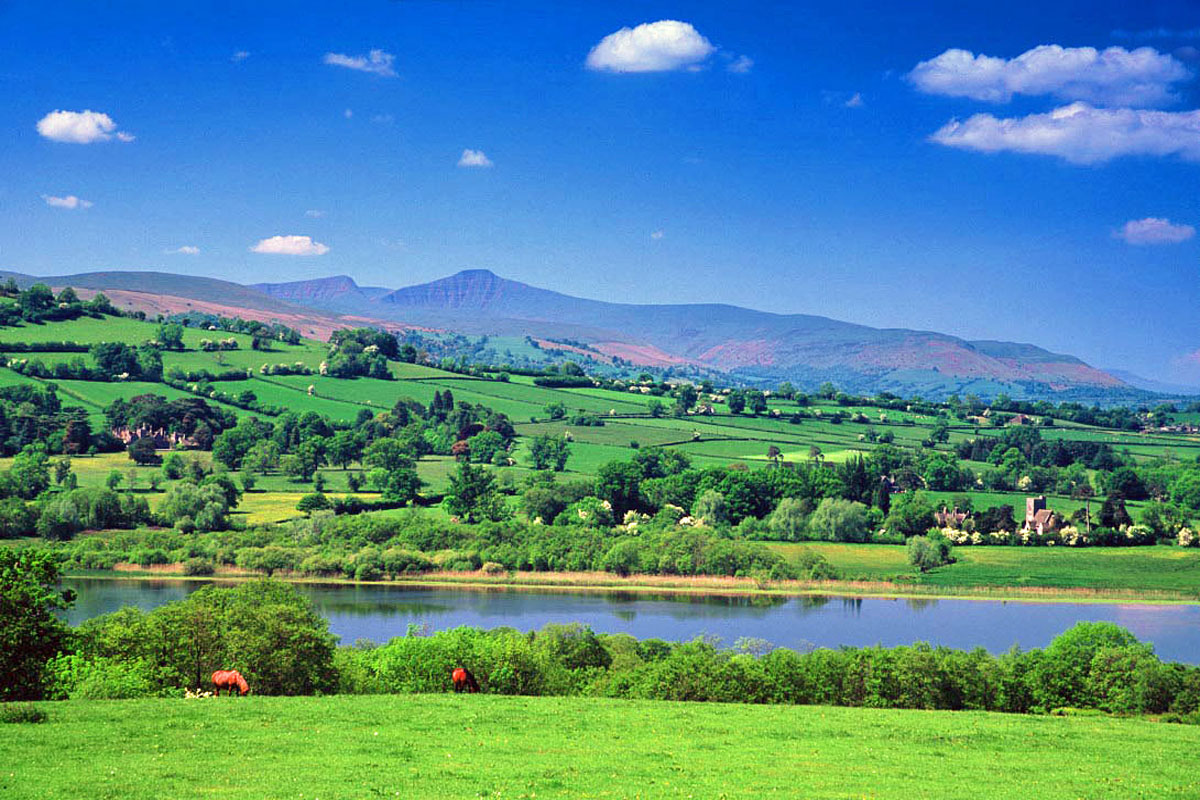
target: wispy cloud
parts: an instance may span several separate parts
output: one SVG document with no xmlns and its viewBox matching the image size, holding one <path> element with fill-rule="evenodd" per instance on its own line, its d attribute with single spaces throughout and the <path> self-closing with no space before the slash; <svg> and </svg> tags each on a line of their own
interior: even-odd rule
<svg viewBox="0 0 1200 800">
<path fill-rule="evenodd" d="M 354 114 L 353 110 L 349 108 L 345 108 L 343 112 L 343 117 L 348 120 L 353 118 Z"/>
<path fill-rule="evenodd" d="M 462 154 L 457 164 L 458 167 L 469 168 L 488 168 L 493 166 L 493 162 L 487 157 L 483 151 L 468 148 L 463 150 Z"/>
<path fill-rule="evenodd" d="M 323 60 L 325 64 L 342 67 L 386 77 L 394 77 L 398 74 L 393 70 L 394 55 L 379 49 L 371 49 L 367 55 L 353 56 L 331 52 L 324 55 Z"/>
<path fill-rule="evenodd" d="M 85 144 L 116 139 L 123 142 L 132 142 L 136 138 L 129 133 L 117 130 L 117 125 L 108 114 L 87 110 L 80 112 L 60 110 L 55 110 L 38 121 L 36 128 L 41 136 L 54 141 L 68 143 Z"/>
<path fill-rule="evenodd" d="M 1150 217 L 1138 220 L 1130 220 L 1114 233 L 1114 237 L 1133 245 L 1179 244 L 1195 236 L 1195 228 L 1190 225 L 1173 223 L 1164 218 Z"/>
<path fill-rule="evenodd" d="M 650 233 L 650 238 L 653 240 L 660 240 L 664 238 L 665 234 L 664 230 L 658 229 Z"/>
<path fill-rule="evenodd" d="M 631 28 L 625 27 L 605 37 L 589 51 L 585 65 L 592 70 L 622 73 L 657 72 L 696 68 L 718 50 L 689 23 L 675 20 L 660 20 Z"/>
<path fill-rule="evenodd" d="M 1080 100 L 1107 106 L 1157 106 L 1178 100 L 1171 86 L 1192 77 L 1189 70 L 1172 56 L 1146 46 L 1130 51 L 1120 47 L 1111 47 L 1101 51 L 1091 47 L 1065 48 L 1058 45 L 1042 45 L 1011 59 L 987 56 L 960 49 L 950 49 L 933 59 L 919 63 L 908 75 L 910 82 L 922 92 L 999 103 L 1009 102 L 1015 95 L 1039 96 L 1048 95 L 1064 100 Z"/>
<path fill-rule="evenodd" d="M 1071 163 L 1090 164 L 1105 162 L 1123 156 L 1176 156 L 1191 161 L 1200 160 L 1200 110 L 1181 112 L 1095 108 L 1082 101 L 1047 112 L 1014 118 L 998 118 L 990 114 L 977 114 L 964 121 L 953 120 L 931 136 L 930 140 L 941 145 L 982 152 L 1011 152 L 1057 156 Z"/>
<path fill-rule="evenodd" d="M 253 252 L 264 254 L 302 256 L 318 256 L 329 252 L 330 248 L 324 244 L 315 241 L 308 235 L 278 235 L 261 240 L 249 249 Z"/>
<path fill-rule="evenodd" d="M 856 92 L 842 104 L 847 108 L 858 108 L 863 107 L 864 103 L 861 93 Z"/>
<path fill-rule="evenodd" d="M 236 63 L 241 62 L 247 59 L 250 55 L 249 51 L 239 50 L 234 53 L 231 57 L 231 61 Z"/>
<path fill-rule="evenodd" d="M 163 251 L 167 254 L 196 255 L 200 254 L 200 249 L 196 246 L 190 245 L 185 245 Z"/>
<path fill-rule="evenodd" d="M 324 210 L 316 209 L 310 209 L 305 211 L 305 216 L 311 218 L 319 218 L 324 217 L 326 213 Z"/>
<path fill-rule="evenodd" d="M 726 67 L 727 71 L 737 74 L 744 74 L 748 73 L 753 69 L 754 63 L 753 59 L 745 55 L 740 55 L 730 61 Z"/>
<path fill-rule="evenodd" d="M 93 206 L 92 201 L 85 200 L 73 195 L 60 196 L 42 195 L 43 199 L 47 205 L 56 208 L 68 209 L 72 210 L 89 208 Z"/>
</svg>

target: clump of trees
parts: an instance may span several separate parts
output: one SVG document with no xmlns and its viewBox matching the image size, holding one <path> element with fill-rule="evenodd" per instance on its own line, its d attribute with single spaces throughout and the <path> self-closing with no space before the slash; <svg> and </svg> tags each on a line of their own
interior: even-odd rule
<svg viewBox="0 0 1200 800">
<path fill-rule="evenodd" d="M 210 689 L 210 675 L 217 669 L 238 669 L 257 694 L 298 695 L 328 692 L 336 690 L 335 637 L 328 632 L 328 624 L 294 588 L 276 581 L 264 580 L 231 587 L 206 586 L 178 602 L 148 612 L 132 607 L 88 621 L 76 631 L 73 650 L 46 663 L 46 695 L 52 698 L 115 698 L 162 695 L 177 696 L 183 689 Z"/>
</svg>

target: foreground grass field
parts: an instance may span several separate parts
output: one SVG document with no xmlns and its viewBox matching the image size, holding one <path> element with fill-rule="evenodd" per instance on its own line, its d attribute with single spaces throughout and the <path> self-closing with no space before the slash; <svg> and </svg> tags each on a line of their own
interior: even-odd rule
<svg viewBox="0 0 1200 800">
<path fill-rule="evenodd" d="M 50 721 L 37 725 L 8 725 L 0 739 L 0 795 L 13 798 L 257 798 L 472 797 L 939 798 L 1190 798 L 1200 795 L 1200 774 L 1193 768 L 1200 728 L 1104 717 L 1036 717 L 967 712 L 888 711 L 821 707 L 780 707 L 459 695 L 302 698 L 255 697 L 213 700 L 81 701 L 43 704 Z"/>
</svg>

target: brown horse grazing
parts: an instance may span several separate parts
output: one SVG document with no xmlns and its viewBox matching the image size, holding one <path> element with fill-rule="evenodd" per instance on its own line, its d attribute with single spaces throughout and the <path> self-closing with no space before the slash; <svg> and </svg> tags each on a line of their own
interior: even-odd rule
<svg viewBox="0 0 1200 800">
<path fill-rule="evenodd" d="M 452 679 L 455 693 L 460 693 L 465 690 L 469 693 L 476 693 L 480 692 L 480 687 L 473 674 L 468 670 L 462 667 L 452 670 Z"/>
<path fill-rule="evenodd" d="M 243 696 L 247 694 L 249 690 L 249 686 L 241 674 L 235 670 L 220 670 L 212 673 L 212 681 L 215 691 L 215 695 L 220 696 L 221 689 L 227 689 L 229 694 L 232 695 L 235 689 Z"/>
</svg>

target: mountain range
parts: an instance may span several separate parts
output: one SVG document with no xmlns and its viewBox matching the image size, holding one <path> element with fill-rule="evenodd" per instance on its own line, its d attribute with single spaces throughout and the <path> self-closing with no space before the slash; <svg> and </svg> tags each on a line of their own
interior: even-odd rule
<svg viewBox="0 0 1200 800">
<path fill-rule="evenodd" d="M 358 286 L 349 276 L 252 286 L 273 298 L 328 310 L 474 334 L 517 334 L 585 342 L 599 352 L 641 364 L 660 366 L 688 364 L 710 368 L 759 382 L 788 380 L 805 384 L 830 380 L 848 389 L 950 392 L 1045 391 L 1124 389 L 1125 382 L 1070 355 L 1056 354 L 1030 344 L 964 339 L 935 332 L 901 329 L 880 329 L 812 315 L 781 315 L 721 304 L 647 304 L 613 303 L 575 297 L 503 278 L 487 270 L 467 270 L 433 282 L 393 290 Z"/>
<path fill-rule="evenodd" d="M 283 283 L 238 284 L 220 280 L 158 272 L 99 272 L 47 277 L 5 273 L 24 285 L 40 280 L 52 285 L 104 291 L 119 304 L 157 314 L 192 310 L 284 322 L 309 335 L 324 335 L 338 327 L 371 324 L 394 330 L 417 329 L 583 343 L 593 351 L 643 366 L 705 368 L 764 385 L 787 380 L 806 387 L 828 380 L 848 391 L 890 391 L 931 396 L 971 392 L 986 396 L 1004 392 L 1023 397 L 1087 397 L 1138 391 L 1122 377 L 1096 368 L 1071 355 L 1053 353 L 1031 344 L 966 339 L 935 332 L 894 328 L 882 329 L 806 314 L 776 314 L 723 304 L 642 304 L 605 302 L 568 295 L 510 280 L 486 270 L 471 269 L 431 282 L 396 289 L 358 285 L 350 276 L 339 276 Z"/>
</svg>

